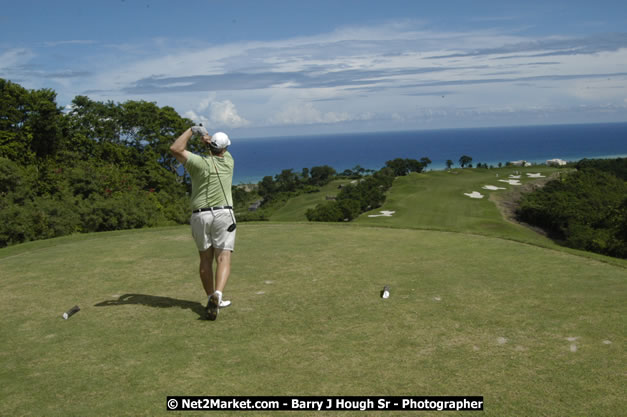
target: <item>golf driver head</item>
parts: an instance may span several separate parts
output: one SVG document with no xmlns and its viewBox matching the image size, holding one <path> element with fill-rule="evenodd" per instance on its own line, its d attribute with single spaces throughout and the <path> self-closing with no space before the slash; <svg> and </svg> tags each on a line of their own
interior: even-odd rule
<svg viewBox="0 0 627 417">
<path fill-rule="evenodd" d="M 227 229 L 228 232 L 233 232 L 236 228 L 236 224 L 234 223 L 232 223 Z"/>
</svg>

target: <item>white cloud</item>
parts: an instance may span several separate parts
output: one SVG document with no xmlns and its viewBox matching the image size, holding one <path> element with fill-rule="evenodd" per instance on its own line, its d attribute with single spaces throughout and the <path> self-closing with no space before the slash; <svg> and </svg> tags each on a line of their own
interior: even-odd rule
<svg viewBox="0 0 627 417">
<path fill-rule="evenodd" d="M 198 111 L 204 111 L 209 107 L 210 103 L 216 99 L 216 94 L 214 93 L 210 93 L 205 99 L 201 100 L 197 108 Z"/>
<path fill-rule="evenodd" d="M 271 124 L 285 125 L 294 124 L 305 124 L 328 123 L 333 123 L 341 121 L 348 120 L 348 116 L 345 112 L 340 114 L 332 112 L 322 113 L 310 103 L 305 103 L 298 105 L 290 105 L 285 107 L 270 119 Z"/>
<path fill-rule="evenodd" d="M 0 70 L 10 69 L 15 66 L 22 65 L 30 61 L 35 55 L 30 49 L 22 48 L 13 48 L 15 49 L 10 49 L 0 54 Z"/>
<path fill-rule="evenodd" d="M 60 46 L 65 45 L 87 45 L 96 44 L 96 41 L 90 40 L 67 40 L 65 41 L 48 41 L 44 42 L 44 45 L 50 47 Z"/>
<path fill-rule="evenodd" d="M 456 111 L 468 115 L 495 114 L 503 118 L 539 106 L 548 109 L 576 108 L 583 104 L 598 104 L 603 101 L 622 105 L 625 94 L 627 35 L 617 34 L 602 38 L 591 36 L 579 38 L 522 36 L 521 31 L 501 29 L 462 31 L 427 30 L 420 22 L 408 20 L 368 26 L 347 26 L 316 35 L 265 41 L 236 42 L 225 44 L 196 44 L 181 48 L 180 41 L 163 39 L 144 45 L 126 45 L 114 52 L 121 60 L 107 59 L 112 56 L 110 47 L 98 44 L 93 47 L 98 59 L 88 56 L 82 62 L 97 63 L 97 67 L 77 68 L 69 75 L 60 68 L 54 81 L 70 94 L 85 94 L 97 100 L 154 100 L 184 111 L 185 116 L 214 128 L 233 128 L 344 123 L 359 120 L 402 122 L 408 125 L 415 120 L 447 120 L 456 125 Z M 23 79 L 50 82 L 51 74 L 19 71 L 25 65 L 38 64 L 29 50 L 15 49 L 0 52 L 0 77 L 7 67 Z"/>
<path fill-rule="evenodd" d="M 192 120 L 196 123 L 201 123 L 205 126 L 211 128 L 237 128 L 249 126 L 250 122 L 238 114 L 236 106 L 229 100 L 217 101 L 215 93 L 210 93 L 208 96 L 200 101 L 195 110 L 189 110 L 184 113 L 184 116 Z"/>
<path fill-rule="evenodd" d="M 183 114 L 183 116 L 191 120 L 196 124 L 203 124 L 203 126 L 209 126 L 209 120 L 206 116 L 200 115 L 194 111 L 193 110 L 189 110 Z"/>
<path fill-rule="evenodd" d="M 209 104 L 209 121 L 211 126 L 222 126 L 232 128 L 244 127 L 250 124 L 248 121 L 239 115 L 235 106 L 230 100 L 225 100 L 223 101 L 214 101 Z"/>
</svg>

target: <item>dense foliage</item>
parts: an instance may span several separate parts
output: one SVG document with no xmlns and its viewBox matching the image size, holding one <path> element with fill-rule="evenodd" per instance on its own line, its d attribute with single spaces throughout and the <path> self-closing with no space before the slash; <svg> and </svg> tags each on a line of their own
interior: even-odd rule
<svg viewBox="0 0 627 417">
<path fill-rule="evenodd" d="M 272 213 L 282 206 L 286 204 L 289 199 L 304 193 L 311 193 L 319 191 L 321 186 L 328 184 L 336 176 L 336 172 L 332 167 L 325 165 L 323 166 L 317 166 L 310 168 L 303 168 L 300 174 L 296 173 L 291 169 L 286 169 L 273 177 L 269 176 L 264 177 L 256 186 L 256 192 L 252 193 L 243 193 L 239 191 L 233 193 L 233 197 L 236 209 L 245 210 L 244 204 L 247 204 L 258 197 L 262 203 L 259 209 L 253 212 L 239 211 L 237 217 L 238 221 L 252 221 L 269 220 Z"/>
<path fill-rule="evenodd" d="M 370 176 L 360 179 L 354 184 L 349 184 L 343 187 L 334 201 L 330 201 L 317 205 L 315 208 L 307 210 L 306 215 L 307 219 L 311 221 L 325 221 L 329 222 L 344 221 L 349 221 L 355 218 L 361 213 L 381 206 L 385 200 L 385 193 L 391 186 L 395 177 L 394 172 L 392 168 L 386 167 Z"/>
<path fill-rule="evenodd" d="M 64 113 L 56 104 L 56 94 L 50 90 L 27 90 L 17 84 L 0 79 L 0 247 L 31 240 L 60 236 L 72 233 L 124 229 L 186 222 L 188 217 L 187 185 L 185 179 L 177 174 L 178 164 L 169 152 L 170 143 L 192 122 L 181 117 L 170 107 L 159 108 L 156 104 L 142 101 L 130 101 L 120 104 L 95 102 L 83 96 L 75 97 L 71 111 Z"/>
<path fill-rule="evenodd" d="M 334 201 L 329 201 L 319 204 L 315 208 L 307 210 L 306 216 L 309 221 L 321 221 L 332 222 L 353 220 L 362 213 L 382 206 L 385 200 L 385 193 L 391 186 L 395 177 L 407 175 L 412 172 L 421 173 L 432 162 L 428 157 L 424 157 L 419 160 L 398 158 L 387 161 L 384 168 L 362 178 L 362 174 L 374 172 L 357 166 L 351 170 L 344 171 L 342 175 L 360 179 L 355 183 L 344 186 Z"/>
<path fill-rule="evenodd" d="M 616 158 L 614 159 L 582 159 L 574 166 L 579 170 L 583 170 L 592 168 L 607 172 L 627 182 L 627 158 Z"/>
<path fill-rule="evenodd" d="M 524 196 L 517 213 L 520 220 L 544 229 L 557 239 L 563 241 L 567 246 L 627 259 L 627 186 L 624 179 L 614 175 L 627 172 L 627 159 L 618 159 L 613 161 L 582 161 L 577 171 L 565 176 L 561 179 L 552 181 L 541 189 Z M 610 172 L 599 170 L 607 168 Z"/>
<path fill-rule="evenodd" d="M 386 162 L 386 167 L 391 168 L 395 176 L 403 176 L 407 175 L 412 172 L 421 173 L 431 162 L 430 158 L 424 157 L 419 161 L 415 159 L 406 159 L 398 158 Z"/>
</svg>

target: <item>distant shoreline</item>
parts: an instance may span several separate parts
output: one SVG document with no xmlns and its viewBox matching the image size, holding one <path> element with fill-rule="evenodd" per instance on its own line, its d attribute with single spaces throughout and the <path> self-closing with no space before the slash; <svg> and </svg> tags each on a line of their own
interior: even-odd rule
<svg viewBox="0 0 627 417">
<path fill-rule="evenodd" d="M 264 176 L 270 176 L 275 177 L 273 176 L 281 173 L 277 172 L 274 174 L 269 174 L 258 177 L 252 177 L 243 180 L 239 179 L 235 171 L 233 182 L 233 185 L 238 185 L 257 184 L 262 181 Z M 577 162 L 583 159 L 608 159 L 627 158 L 627 154 L 620 154 L 618 155 L 607 155 L 603 156 L 585 157 L 564 159 L 567 162 Z M 447 169 L 446 164 L 430 164 L 426 171 L 442 171 Z M 506 162 L 511 162 L 519 159 L 513 159 L 510 161 L 501 161 L 495 162 L 485 161 L 476 161 L 483 164 L 485 163 L 498 169 L 498 163 L 501 162 L 504 169 Z M 534 165 L 545 165 L 547 160 L 552 159 L 562 159 L 558 157 L 554 157 L 543 160 L 525 160 Z M 451 167 L 452 169 L 461 168 L 455 160 L 455 165 Z M 334 167 L 338 173 L 351 168 L 344 168 L 340 170 Z M 473 168 L 477 163 L 473 161 Z M 373 168 L 363 167 L 367 169 L 375 169 Z M 382 166 L 376 169 L 377 170 L 383 168 Z"/>
<path fill-rule="evenodd" d="M 547 160 L 558 158 L 567 161 L 575 161 L 585 158 L 610 158 L 627 156 L 627 123 L 612 124 L 593 124 L 459 129 L 319 135 L 274 138 L 234 140 L 230 150 L 235 159 L 234 183 L 256 183 L 266 176 L 273 176 L 288 168 L 299 175 L 304 168 L 327 165 L 339 172 L 359 166 L 367 169 L 378 170 L 385 166 L 385 162 L 397 158 L 419 159 L 427 156 L 432 162 L 428 169 L 444 169 L 449 158 L 457 167 L 459 158 L 463 155 L 471 156 L 473 167 L 478 163 L 497 166 L 499 162 L 503 164 L 509 161 L 524 160 L 534 163 L 543 163 Z"/>
</svg>

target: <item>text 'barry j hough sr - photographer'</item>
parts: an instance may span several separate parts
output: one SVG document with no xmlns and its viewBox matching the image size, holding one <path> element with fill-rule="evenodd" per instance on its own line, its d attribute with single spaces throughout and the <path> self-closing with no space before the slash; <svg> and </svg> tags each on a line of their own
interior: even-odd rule
<svg viewBox="0 0 627 417">
<path fill-rule="evenodd" d="M 167 401 L 167 409 L 171 411 L 198 410 L 246 411 L 260 410 L 291 411 L 398 411 L 483 411 L 483 397 L 479 396 L 433 397 L 345 397 L 338 396 L 330 397 L 214 397 L 192 396 L 168 396 Z"/>
</svg>

